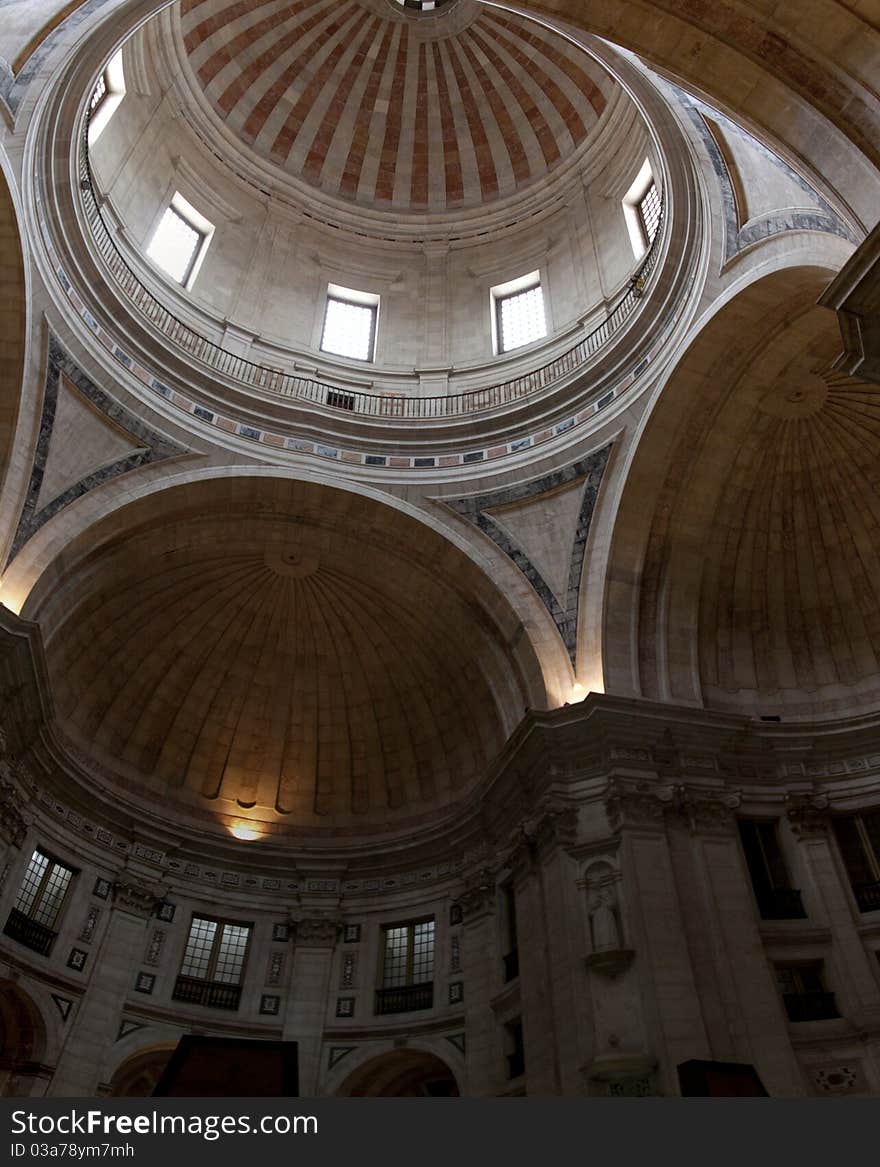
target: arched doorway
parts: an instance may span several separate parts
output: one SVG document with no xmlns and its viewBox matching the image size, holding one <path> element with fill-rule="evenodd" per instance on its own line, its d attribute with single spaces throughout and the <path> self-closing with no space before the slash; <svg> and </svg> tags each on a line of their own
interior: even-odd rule
<svg viewBox="0 0 880 1167">
<path fill-rule="evenodd" d="M 47 1081 L 51 1074 L 50 1069 L 42 1064 L 46 1041 L 45 1027 L 39 1009 L 27 993 L 11 981 L 0 981 L 0 1096 L 9 1097 L 28 1096 L 43 1090 L 33 1091 L 36 1079 Z"/>
<path fill-rule="evenodd" d="M 364 1097 L 459 1097 L 460 1091 L 452 1071 L 439 1057 L 426 1051 L 414 1050 L 396 1050 L 373 1058 L 352 1073 L 337 1091 L 339 1096 Z"/>
</svg>

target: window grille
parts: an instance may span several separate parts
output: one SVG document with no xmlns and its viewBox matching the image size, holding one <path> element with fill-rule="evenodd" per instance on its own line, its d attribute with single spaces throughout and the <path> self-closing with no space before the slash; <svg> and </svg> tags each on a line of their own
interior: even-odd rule
<svg viewBox="0 0 880 1167">
<path fill-rule="evenodd" d="M 348 299 L 335 294 L 328 294 L 320 350 L 331 354 L 363 361 L 372 361 L 374 353 L 378 307 L 378 303 L 366 303 Z"/>
<path fill-rule="evenodd" d="M 543 293 L 540 282 L 530 287 L 504 295 L 495 297 L 497 320 L 498 352 L 506 352 L 530 343 L 546 336 L 547 332 Z"/>
</svg>

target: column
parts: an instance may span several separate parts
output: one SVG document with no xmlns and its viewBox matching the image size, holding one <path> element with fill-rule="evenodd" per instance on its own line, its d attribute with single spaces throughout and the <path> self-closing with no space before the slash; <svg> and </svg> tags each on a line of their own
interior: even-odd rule
<svg viewBox="0 0 880 1167">
<path fill-rule="evenodd" d="M 833 966 L 826 968 L 827 989 L 836 992 L 839 1011 L 856 1025 L 877 1025 L 880 1020 L 880 998 L 874 961 L 868 954 L 857 927 L 860 917 L 833 850 L 827 796 L 789 796 L 788 818 L 801 849 L 805 877 L 805 902 L 818 923 L 829 928 L 831 934 Z"/>
<path fill-rule="evenodd" d="M 640 1053 L 658 1061 L 658 1084 L 662 1094 L 678 1095 L 677 1065 L 692 1058 L 707 1059 L 711 1055 L 684 926 L 666 828 L 666 815 L 671 805 L 671 789 L 658 783 L 654 789 L 644 790 L 645 784 L 615 778 L 610 781 L 606 796 L 606 810 L 612 830 L 619 835 L 619 858 L 624 905 L 630 929 L 645 1032 L 645 1047 Z"/>
<path fill-rule="evenodd" d="M 502 1053 L 497 1021 L 491 1003 L 499 987 L 498 965 L 500 960 L 496 931 L 496 888 L 494 876 L 488 868 L 480 868 L 467 882 L 465 889 L 457 901 L 462 910 L 462 965 L 465 988 L 465 1016 L 467 1089 L 469 1097 L 497 1096 L 503 1087 L 501 1068 Z"/>
<path fill-rule="evenodd" d="M 293 921 L 294 947 L 291 975 L 289 981 L 282 1036 L 285 1041 L 295 1040 L 298 1044 L 299 1090 L 301 1096 L 312 1097 L 317 1095 L 320 1076 L 320 1063 L 334 951 L 340 929 L 340 922 L 334 918 L 309 916 Z"/>
<path fill-rule="evenodd" d="M 158 885 L 135 876 L 125 875 L 114 884 L 110 919 L 99 948 L 92 954 L 93 970 L 86 990 L 76 1011 L 58 1061 L 50 1092 L 54 1096 L 86 1097 L 95 1095 L 99 1084 L 104 1056 L 116 1039 L 126 997 L 133 987 L 136 970 L 144 948 L 147 925 L 164 890 Z"/>
<path fill-rule="evenodd" d="M 750 880 L 739 847 L 735 813 L 739 795 L 707 792 L 681 786 L 676 790 L 675 809 L 676 834 L 680 835 L 680 886 L 695 973 L 713 1060 L 753 1064 L 771 1096 L 795 1096 L 803 1094 L 802 1075 L 789 1038 L 788 1027 L 778 990 L 766 955 Z"/>
</svg>

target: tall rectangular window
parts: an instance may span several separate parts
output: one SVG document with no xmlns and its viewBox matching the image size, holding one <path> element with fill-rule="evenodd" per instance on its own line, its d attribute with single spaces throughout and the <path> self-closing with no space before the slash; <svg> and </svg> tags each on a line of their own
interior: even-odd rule
<svg viewBox="0 0 880 1167">
<path fill-rule="evenodd" d="M 495 315 L 495 338 L 497 352 L 503 353 L 533 342 L 547 336 L 547 328 L 543 294 L 538 270 L 491 289 Z"/>
<path fill-rule="evenodd" d="M 15 904 L 4 928 L 4 933 L 35 951 L 48 954 L 56 934 L 55 928 L 75 871 L 41 850 L 34 850 L 28 865 Z"/>
<path fill-rule="evenodd" d="M 861 912 L 880 910 L 880 810 L 843 817 L 836 817 L 833 821 L 835 837 L 849 877 L 853 892 Z"/>
<path fill-rule="evenodd" d="M 656 235 L 659 225 L 662 207 L 660 196 L 655 182 L 652 180 L 647 190 L 638 203 L 638 211 L 639 217 L 645 237 L 646 245 L 650 246 Z"/>
<path fill-rule="evenodd" d="M 792 888 L 783 855 L 779 844 L 776 821 L 766 820 L 740 820 L 738 825 L 744 854 L 761 916 L 766 919 L 804 918 L 806 914 L 803 908 L 800 891 Z"/>
<path fill-rule="evenodd" d="M 433 1005 L 433 983 L 435 936 L 435 922 L 432 918 L 403 924 L 384 926 L 382 933 L 382 959 L 380 979 L 381 989 L 377 991 L 376 1013 L 387 1013 L 429 1008 Z"/>
<path fill-rule="evenodd" d="M 90 96 L 88 108 L 88 145 L 93 146 L 107 125 L 125 95 L 125 85 L 121 49 L 107 62 L 98 78 Z"/>
<path fill-rule="evenodd" d="M 623 213 L 635 259 L 641 259 L 646 253 L 657 234 L 662 216 L 662 197 L 651 167 L 650 161 L 646 158 L 622 201 Z"/>
<path fill-rule="evenodd" d="M 156 228 L 145 253 L 169 277 L 187 288 L 191 287 L 203 259 L 214 228 L 212 224 L 202 216 L 176 191 Z"/>
<path fill-rule="evenodd" d="M 372 361 L 374 357 L 378 317 L 379 297 L 371 293 L 367 293 L 330 284 L 328 290 L 320 348 L 327 353 L 363 361 Z"/>
<path fill-rule="evenodd" d="M 240 991 L 252 925 L 201 917 L 193 917 L 181 966 L 173 994 L 174 999 L 219 1008 L 236 1009 L 239 1003 Z"/>
</svg>

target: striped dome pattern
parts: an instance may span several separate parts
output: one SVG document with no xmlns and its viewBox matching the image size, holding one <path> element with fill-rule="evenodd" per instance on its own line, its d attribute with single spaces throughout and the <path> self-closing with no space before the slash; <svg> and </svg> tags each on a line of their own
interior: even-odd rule
<svg viewBox="0 0 880 1167">
<path fill-rule="evenodd" d="M 327 193 L 368 206 L 392 210 L 436 212 L 477 207 L 527 189 L 555 168 L 585 141 L 604 110 L 614 82 L 590 56 L 558 34 L 520 16 L 461 0 L 433 14 L 398 12 L 385 0 L 180 0 L 180 20 L 185 49 L 194 76 L 217 115 L 255 154 Z"/>
</svg>

